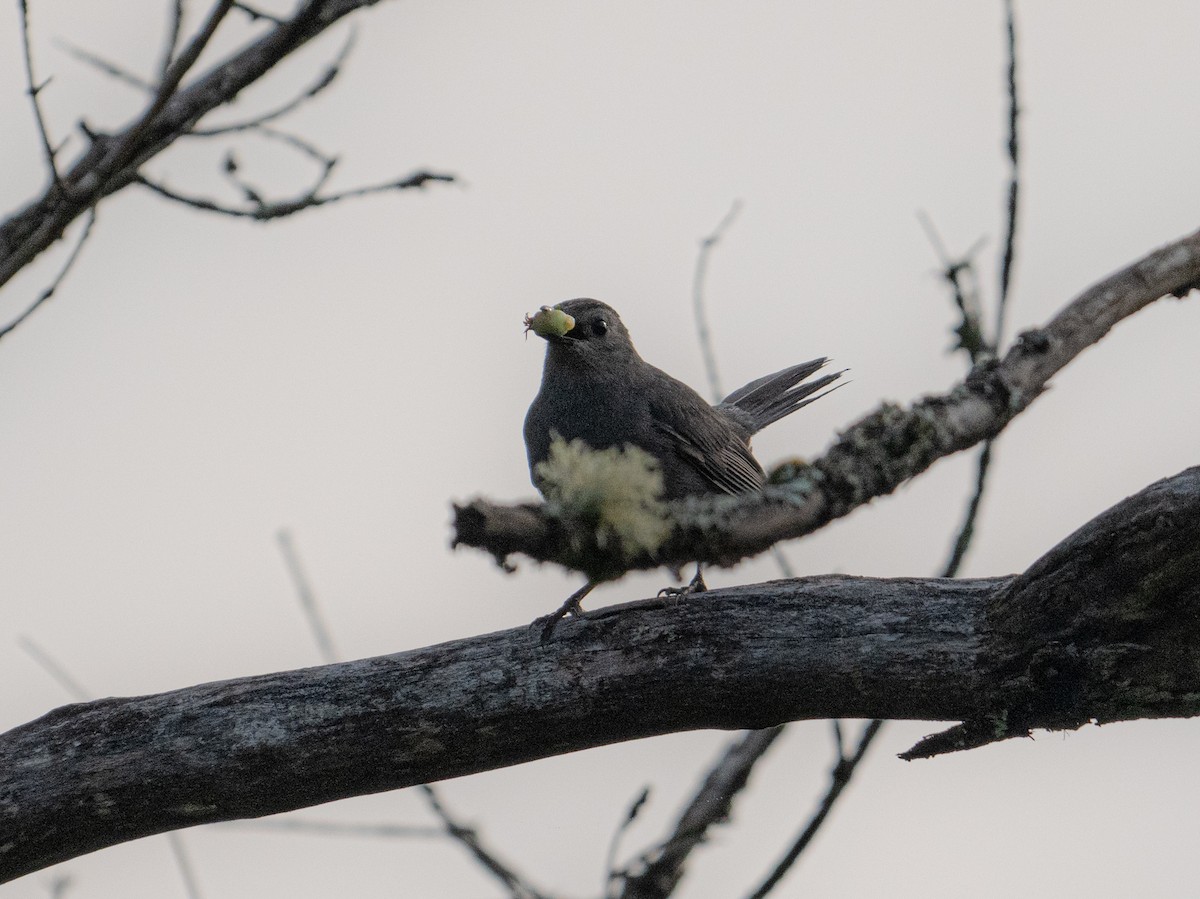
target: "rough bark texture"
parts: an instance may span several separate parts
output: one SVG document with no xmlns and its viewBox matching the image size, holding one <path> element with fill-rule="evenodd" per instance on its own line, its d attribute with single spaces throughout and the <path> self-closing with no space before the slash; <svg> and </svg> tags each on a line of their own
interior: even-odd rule
<svg viewBox="0 0 1200 899">
<path fill-rule="evenodd" d="M 1020 576 L 972 580 L 817 577 L 732 588 L 679 600 L 650 600 L 602 610 L 563 622 L 548 645 L 524 627 L 378 658 L 198 686 L 164 694 L 69 705 L 0 736 L 0 881 L 136 837 L 201 823 L 269 814 L 351 796 L 448 778 L 624 740 L 696 728 L 760 728 L 795 719 L 843 717 L 964 721 L 964 725 L 915 749 L 922 755 L 1025 733 L 1031 727 L 1073 727 L 1088 721 L 1200 715 L 1200 468 L 1192 468 L 1125 501 L 1075 533 Z"/>
<path fill-rule="evenodd" d="M 1040 395 L 1051 378 L 1089 346 L 1101 340 L 1116 323 L 1166 295 L 1182 296 L 1200 283 L 1200 231 L 1161 248 L 1081 293 L 1044 327 L 1023 333 L 1004 357 L 976 365 L 961 385 L 947 394 L 925 398 L 904 409 L 887 404 L 843 432 L 835 444 L 811 465 L 788 464 L 771 475 L 774 486 L 761 493 L 680 504 L 673 511 L 673 532 L 656 553 L 625 553 L 619 541 L 601 541 L 587 525 L 572 519 L 570 511 L 539 504 L 501 505 L 481 498 L 455 508 L 455 543 L 485 549 L 502 562 L 513 552 L 576 569 L 594 580 L 614 579 L 628 570 L 697 561 L 728 565 L 769 548 L 778 541 L 808 534 L 923 472 L 939 459 L 995 436 Z"/>
</svg>

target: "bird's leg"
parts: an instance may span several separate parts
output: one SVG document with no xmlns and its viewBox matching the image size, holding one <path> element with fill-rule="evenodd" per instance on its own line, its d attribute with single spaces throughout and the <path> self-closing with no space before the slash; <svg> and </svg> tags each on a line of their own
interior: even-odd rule
<svg viewBox="0 0 1200 899">
<path fill-rule="evenodd" d="M 557 610 L 549 615 L 536 618 L 531 627 L 542 626 L 541 642 L 545 643 L 549 641 L 559 621 L 569 615 L 577 616 L 583 613 L 582 600 L 598 583 L 590 580 L 581 587 L 571 594 Z"/>
<path fill-rule="evenodd" d="M 658 592 L 658 596 L 663 597 L 678 597 L 695 593 L 704 592 L 708 589 L 703 577 L 701 563 L 697 563 L 697 567 L 696 574 L 688 585 L 680 588 L 672 587 L 664 588 Z"/>
</svg>

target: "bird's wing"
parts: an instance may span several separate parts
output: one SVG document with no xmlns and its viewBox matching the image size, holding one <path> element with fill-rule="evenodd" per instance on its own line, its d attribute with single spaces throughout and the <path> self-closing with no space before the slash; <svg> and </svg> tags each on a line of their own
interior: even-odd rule
<svg viewBox="0 0 1200 899">
<path fill-rule="evenodd" d="M 716 410 L 689 388 L 657 369 L 649 366 L 652 379 L 670 382 L 671 389 L 663 389 L 663 385 L 647 385 L 650 418 L 655 428 L 666 437 L 681 460 L 695 469 L 714 491 L 735 494 L 761 489 L 765 479 L 764 472 L 751 453 L 746 441 L 730 420 Z"/>
<path fill-rule="evenodd" d="M 719 442 L 705 439 L 694 432 L 682 431 L 662 422 L 656 422 L 656 426 L 672 439 L 675 449 L 682 460 L 693 466 L 716 491 L 732 494 L 751 492 L 761 489 L 765 479 L 763 471 L 746 446 L 731 433 L 728 439 Z"/>
</svg>

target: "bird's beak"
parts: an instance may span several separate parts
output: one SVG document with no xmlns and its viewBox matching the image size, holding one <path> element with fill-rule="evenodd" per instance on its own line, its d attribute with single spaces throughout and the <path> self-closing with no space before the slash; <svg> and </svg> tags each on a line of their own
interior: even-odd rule
<svg viewBox="0 0 1200 899">
<path fill-rule="evenodd" d="M 540 337 L 549 340 L 563 337 L 575 327 L 575 319 L 570 315 L 557 308 L 546 306 L 542 306 L 538 312 L 532 315 L 526 315 L 524 319 L 525 330 L 526 334 L 531 330 Z"/>
</svg>

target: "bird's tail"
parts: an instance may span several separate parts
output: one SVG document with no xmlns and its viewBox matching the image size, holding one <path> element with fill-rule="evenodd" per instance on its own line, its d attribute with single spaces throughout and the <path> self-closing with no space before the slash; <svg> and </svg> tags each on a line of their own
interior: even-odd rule
<svg viewBox="0 0 1200 899">
<path fill-rule="evenodd" d="M 719 406 L 753 434 L 837 388 L 820 392 L 839 378 L 844 371 L 831 373 L 808 383 L 802 383 L 826 364 L 827 357 L 798 364 L 755 380 L 728 395 Z"/>
</svg>

